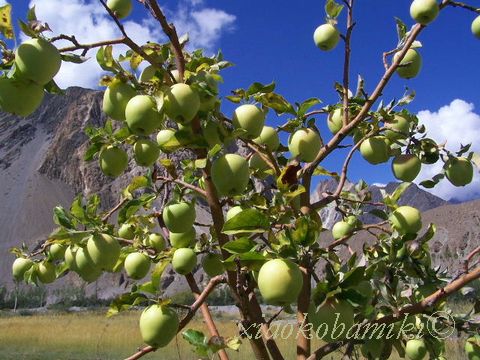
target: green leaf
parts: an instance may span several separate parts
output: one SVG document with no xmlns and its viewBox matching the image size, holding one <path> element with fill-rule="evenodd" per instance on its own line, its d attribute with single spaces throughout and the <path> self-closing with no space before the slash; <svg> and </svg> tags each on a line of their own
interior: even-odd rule
<svg viewBox="0 0 480 360">
<path fill-rule="evenodd" d="M 19 22 L 20 28 L 22 32 L 26 35 L 30 37 L 35 37 L 37 36 L 36 32 L 33 31 L 27 24 L 20 20 L 17 22 Z M 1 27 L 0 30 L 4 31 L 3 30 Z M 6 34 L 5 36 L 7 36 Z"/>
<path fill-rule="evenodd" d="M 243 237 L 241 238 L 236 240 L 230 241 L 223 246 L 223 249 L 227 251 L 232 254 L 239 254 L 248 252 L 254 248 L 257 244 L 252 240 L 247 237 Z"/>
<path fill-rule="evenodd" d="M 62 61 L 67 62 L 69 62 L 79 64 L 83 63 L 89 60 L 89 58 L 72 53 L 62 53 L 61 55 Z"/>
<path fill-rule="evenodd" d="M 70 213 L 75 217 L 80 220 L 85 220 L 87 216 L 86 215 L 85 209 L 82 202 L 82 196 L 78 195 L 73 201 L 70 208 Z"/>
<path fill-rule="evenodd" d="M 145 176 L 135 176 L 131 181 L 129 185 L 124 189 L 123 194 L 126 197 L 131 198 L 134 191 L 143 188 L 147 187 L 151 185 L 151 179 Z"/>
<path fill-rule="evenodd" d="M 94 143 L 89 146 L 84 155 L 84 161 L 89 161 L 93 160 L 94 156 L 100 151 L 103 145 L 102 143 Z"/>
<path fill-rule="evenodd" d="M 388 220 L 388 216 L 386 212 L 382 210 L 378 209 L 373 209 L 369 211 L 369 213 L 383 220 Z"/>
<path fill-rule="evenodd" d="M 241 339 L 240 338 L 235 336 L 236 337 L 227 338 L 225 344 L 226 347 L 232 350 L 237 351 L 238 351 L 242 343 Z"/>
<path fill-rule="evenodd" d="M 27 13 L 27 20 L 30 21 L 37 21 L 37 18 L 35 9 L 35 5 L 30 8 L 29 9 Z"/>
<path fill-rule="evenodd" d="M 258 82 L 255 82 L 250 86 L 246 92 L 246 96 L 250 96 L 254 94 L 261 93 L 270 93 L 274 91 L 275 89 L 275 82 L 265 85 Z"/>
<path fill-rule="evenodd" d="M 0 7 L 0 31 L 6 39 L 14 39 L 14 32 L 12 23 L 11 18 L 11 12 L 12 8 L 11 4 L 7 4 Z"/>
<path fill-rule="evenodd" d="M 355 268 L 345 274 L 343 280 L 340 284 L 341 288 L 346 288 L 357 285 L 360 281 L 364 280 L 365 276 L 365 267 L 361 266 L 356 268 Z"/>
<path fill-rule="evenodd" d="M 151 275 L 151 279 L 152 285 L 155 289 L 159 289 L 161 277 L 163 273 L 167 267 L 170 263 L 169 259 L 165 259 L 157 263 Z"/>
<path fill-rule="evenodd" d="M 266 93 L 255 97 L 256 100 L 260 102 L 265 106 L 274 110 L 278 115 L 288 113 L 295 115 L 296 113 L 292 105 L 282 96 L 278 94 L 274 93 Z"/>
<path fill-rule="evenodd" d="M 335 19 L 338 17 L 343 9 L 344 6 L 337 3 L 333 0 L 327 0 L 325 7 L 325 11 L 328 17 L 328 18 Z"/>
<path fill-rule="evenodd" d="M 321 103 L 321 100 L 317 98 L 310 98 L 306 100 L 299 105 L 297 111 L 297 116 L 299 117 L 303 117 L 307 112 L 310 108 L 316 105 Z"/>
<path fill-rule="evenodd" d="M 321 230 L 321 226 L 316 222 L 306 216 L 297 219 L 295 225 L 295 229 L 291 233 L 291 237 L 294 242 L 298 244 L 306 246 L 314 244 L 317 240 L 319 236 Z"/>
<path fill-rule="evenodd" d="M 190 329 L 188 329 L 182 333 L 183 338 L 192 345 L 197 346 L 205 345 L 206 340 L 206 336 L 201 331 Z"/>
<path fill-rule="evenodd" d="M 398 201 L 403 194 L 408 188 L 411 184 L 412 183 L 404 182 L 399 185 L 392 194 L 391 197 L 394 202 L 398 202 Z"/>
<path fill-rule="evenodd" d="M 53 219 L 54 223 L 69 229 L 74 229 L 75 227 L 73 223 L 71 218 L 65 209 L 61 206 L 56 206 L 53 211 L 54 212 Z"/>
<path fill-rule="evenodd" d="M 398 41 L 399 39 L 399 44 L 402 43 L 405 38 L 407 31 L 407 27 L 405 23 L 400 19 L 399 18 L 395 18 L 397 29 Z"/>
<path fill-rule="evenodd" d="M 427 229 L 427 231 L 417 240 L 422 243 L 423 243 L 427 242 L 433 238 L 436 232 L 436 225 L 432 223 L 431 223 Z"/>
<path fill-rule="evenodd" d="M 130 309 L 132 307 L 148 301 L 147 296 L 137 292 L 132 293 L 126 293 L 121 295 L 114 300 L 111 304 L 107 313 L 107 318 L 117 314 L 122 311 Z"/>
<path fill-rule="evenodd" d="M 48 93 L 53 94 L 65 95 L 65 91 L 60 88 L 56 83 L 54 80 L 50 80 L 45 86 L 44 84 L 44 88 Z"/>
<path fill-rule="evenodd" d="M 413 89 L 411 92 L 408 92 L 408 88 L 407 91 L 401 99 L 399 100 L 398 105 L 399 106 L 403 106 L 407 105 L 413 101 L 416 95 L 416 93 Z"/>
<path fill-rule="evenodd" d="M 271 226 L 268 216 L 262 212 L 258 210 L 254 209 L 246 209 L 227 221 L 224 225 L 222 232 L 228 235 L 232 235 L 240 233 L 259 233 L 267 231 Z"/>
</svg>

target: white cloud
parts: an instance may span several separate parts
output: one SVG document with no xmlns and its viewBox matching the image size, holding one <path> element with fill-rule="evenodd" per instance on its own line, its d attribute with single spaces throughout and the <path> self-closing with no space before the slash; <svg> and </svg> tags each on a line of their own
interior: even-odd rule
<svg viewBox="0 0 480 360">
<path fill-rule="evenodd" d="M 36 5 L 37 17 L 50 25 L 55 34 L 74 35 L 80 43 L 89 43 L 121 37 L 121 33 L 105 11 L 102 5 L 97 0 L 30 0 L 30 6 Z M 167 11 L 170 20 L 175 24 L 180 35 L 188 32 L 190 36 L 190 48 L 202 47 L 209 51 L 214 51 L 223 32 L 231 28 L 236 17 L 221 10 L 209 8 L 202 8 L 203 0 L 186 0 L 180 2 L 176 11 Z M 91 59 L 82 64 L 63 63 L 60 73 L 54 78 L 60 86 L 65 88 L 69 86 L 96 87 L 103 70 L 95 62 L 96 49 L 90 51 L 88 55 Z M 125 29 L 130 37 L 139 44 L 143 44 L 149 41 L 166 41 L 158 23 L 145 13 L 146 17 L 138 22 L 128 20 L 124 22 Z M 59 47 L 72 45 L 67 41 L 58 41 L 55 45 Z M 115 53 L 118 54 L 125 51 L 127 47 L 117 45 Z"/>
<path fill-rule="evenodd" d="M 434 112 L 428 110 L 420 111 L 418 115 L 420 122 L 426 126 L 428 137 L 432 138 L 438 143 L 446 143 L 447 148 L 451 151 L 455 151 L 459 150 L 461 144 L 465 145 L 472 142 L 472 150 L 480 153 L 480 115 L 474 112 L 474 105 L 457 98 L 448 105 L 441 107 L 438 111 Z M 451 199 L 466 200 L 480 197 L 480 175 L 476 170 L 473 183 L 464 187 L 455 187 L 449 183 L 446 179 L 440 182 L 431 192 L 447 200 Z M 420 174 L 416 181 L 420 182 L 430 178 L 440 172 L 443 163 L 439 163 L 432 165 L 424 165 Z"/>
</svg>

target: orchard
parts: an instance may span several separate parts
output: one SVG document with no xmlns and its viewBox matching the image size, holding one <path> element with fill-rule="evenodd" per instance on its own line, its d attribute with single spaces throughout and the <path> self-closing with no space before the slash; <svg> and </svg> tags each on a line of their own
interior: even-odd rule
<svg viewBox="0 0 480 360">
<path fill-rule="evenodd" d="M 98 0 L 123 35 L 118 39 L 101 39 L 91 44 L 81 44 L 71 34 L 55 34 L 30 10 L 20 28 L 29 39 L 12 48 L 1 42 L 3 56 L 0 83 L 0 109 L 19 116 L 29 116 L 40 106 L 46 92 L 57 94 L 60 90 L 53 79 L 65 62 L 82 63 L 91 52 L 106 73 L 98 82 L 104 88 L 103 107 L 107 120 L 103 128 L 89 129 L 90 144 L 84 161 L 96 161 L 103 174 L 113 179 L 122 175 L 132 163 L 142 169 L 142 175 L 133 176 L 113 209 L 100 209 L 98 196 L 77 196 L 69 209 L 55 207 L 53 216 L 58 228 L 33 252 L 24 247 L 12 249 L 17 258 L 11 266 L 14 281 L 45 285 L 73 272 L 86 282 L 95 282 L 104 272 L 125 273 L 135 284 L 111 304 L 109 316 L 139 305 L 144 308 L 138 324 L 145 346 L 132 351 L 131 360 L 140 358 L 172 343 L 178 334 L 193 345 L 199 358 L 229 359 L 229 354 L 249 345 L 256 359 L 284 359 L 272 330 L 272 321 L 262 311 L 261 303 L 278 306 L 280 312 L 295 314 L 298 328 L 296 359 L 324 359 L 339 351 L 348 359 L 387 359 L 395 353 L 408 360 L 445 359 L 445 341 L 426 332 L 416 339 L 412 336 L 437 310 L 448 314 L 456 321 L 436 324 L 444 330 L 452 326 L 467 339 L 464 345 L 467 359 L 480 359 L 479 324 L 473 320 L 478 304 L 466 315 L 451 311 L 444 300 L 480 277 L 480 267 L 472 265 L 480 250 L 472 248 L 460 274 L 448 274 L 432 266 L 429 242 L 435 234 L 436 226 L 422 221 L 422 213 L 412 206 L 399 206 L 399 199 L 424 166 L 442 163 L 442 172 L 419 184 L 429 189 L 444 181 L 460 188 L 471 184 L 479 157 L 467 145 L 454 149 L 428 138 L 428 131 L 408 109 L 414 94 L 399 95 L 396 101 L 382 98 L 392 78 L 409 79 L 422 76 L 422 33 L 430 31 L 430 24 L 453 11 L 465 11 L 465 22 L 471 21 L 471 36 L 480 38 L 480 8 L 451 0 L 414 0 L 410 6 L 411 19 L 396 20 L 398 36 L 384 52 L 382 76 L 370 91 L 360 77 L 356 91 L 351 90 L 351 45 L 355 28 L 354 9 L 368 6 L 354 0 L 325 0 L 325 20 L 307 35 L 326 64 L 332 49 L 344 48 L 344 70 L 335 88 L 340 100 L 328 105 L 315 98 L 292 103 L 275 91 L 275 84 L 255 83 L 221 98 L 219 91 L 223 70 L 233 65 L 220 54 L 208 56 L 201 50 L 187 51 L 186 38 L 180 36 L 156 0 Z M 362 180 L 347 192 L 345 188 L 352 159 L 357 152 L 371 166 L 387 166 L 401 183 L 392 194 L 384 193 L 382 202 L 372 203 L 367 184 Z M 210 311 L 207 298 L 218 285 L 225 283 L 238 309 L 239 334 L 232 338 L 221 337 Z M 168 37 L 167 43 L 135 43 L 122 25 L 136 6 L 143 7 Z M 161 290 L 162 274 L 169 267 L 186 278 L 195 299 L 192 305 L 174 304 Z M 335 336 L 330 330 L 338 323 L 368 335 L 372 325 L 388 325 L 395 329 L 409 323 L 409 331 L 393 338 Z M 336 181 L 336 189 L 312 201 L 312 185 L 317 177 L 330 177 Z M 341 218 L 331 229 L 324 229 L 318 212 L 333 203 Z M 359 252 L 341 252 L 356 235 L 366 232 L 374 239 Z M 328 170 L 323 163 L 340 149 L 348 149 L 339 173 Z M 211 224 L 206 232 L 195 228 L 198 203 L 207 207 Z M 197 332 L 187 328 L 199 309 L 205 321 L 204 340 L 200 345 Z M 202 290 L 192 275 L 200 266 L 210 279 Z M 172 185 L 173 195 L 164 202 L 160 196 L 166 184 Z M 377 216 L 378 223 L 363 224 L 360 218 L 367 213 Z M 181 152 L 188 157 L 177 166 L 168 156 Z M 119 43 L 129 48 L 115 59 L 112 50 Z M 13 35 L 11 25 L 3 23 L 1 29 L 7 39 Z M 313 348 L 312 335 L 321 334 L 322 346 Z M 326 238 L 329 231 L 334 236 L 331 244 L 320 245 L 319 239 Z M 230 113 L 222 111 L 224 103 L 233 103 L 236 109 Z M 71 42 L 69 47 L 56 47 L 58 39 Z M 270 122 L 274 116 L 284 123 L 274 128 Z M 257 183 L 266 184 L 270 192 L 258 191 Z M 322 133 L 318 127 L 323 121 L 331 133 Z M 234 153 L 240 147 L 248 151 L 247 155 Z"/>
</svg>

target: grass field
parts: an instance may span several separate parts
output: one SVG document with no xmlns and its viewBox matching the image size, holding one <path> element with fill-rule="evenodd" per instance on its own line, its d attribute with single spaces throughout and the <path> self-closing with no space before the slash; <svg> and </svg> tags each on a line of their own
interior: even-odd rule
<svg viewBox="0 0 480 360">
<path fill-rule="evenodd" d="M 81 313 L 51 313 L 31 316 L 9 315 L 0 316 L 0 359 L 5 360 L 88 360 L 97 360 L 122 359 L 134 352 L 136 348 L 143 346 L 138 327 L 139 312 L 126 312 L 112 318 L 106 318 L 103 312 L 83 312 Z M 160 359 L 164 360 L 183 359 L 196 359 L 191 346 L 179 336 L 167 347 L 144 357 L 146 359 Z M 224 336 L 234 336 L 238 333 L 234 319 L 222 318 L 218 322 L 219 331 Z M 281 340 L 278 345 L 285 354 L 285 359 L 295 359 L 295 340 L 292 336 L 292 340 Z M 229 352 L 231 360 L 253 360 L 253 358 L 248 344 L 245 340 L 239 352 Z M 447 360 L 459 360 L 464 358 L 461 344 L 450 342 L 448 345 Z M 203 330 L 203 323 L 197 318 L 188 328 Z M 341 359 L 340 354 L 334 354 L 326 359 Z M 390 359 L 399 359 L 396 355 Z M 319 345 L 317 340 L 314 345 Z"/>
</svg>

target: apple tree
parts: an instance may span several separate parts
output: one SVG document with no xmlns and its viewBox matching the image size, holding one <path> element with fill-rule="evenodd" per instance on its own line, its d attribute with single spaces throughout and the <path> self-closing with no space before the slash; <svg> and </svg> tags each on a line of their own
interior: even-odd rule
<svg viewBox="0 0 480 360">
<path fill-rule="evenodd" d="M 93 282 L 104 272 L 124 272 L 135 284 L 111 304 L 109 316 L 135 306 L 146 306 L 139 320 L 140 333 L 146 345 L 128 358 L 134 360 L 169 344 L 178 333 L 194 346 L 199 357 L 229 359 L 229 352 L 249 343 L 256 359 L 284 359 L 271 328 L 272 322 L 262 311 L 261 302 L 278 306 L 281 311 L 295 313 L 298 322 L 297 359 L 320 359 L 337 350 L 349 358 L 387 359 L 393 351 L 409 359 L 445 359 L 445 341 L 425 333 L 419 338 L 410 338 L 437 310 L 449 314 L 455 322 L 443 321 L 436 325 L 446 330 L 454 325 L 458 331 L 474 335 L 479 325 L 471 319 L 479 307 L 477 302 L 468 315 L 454 313 L 444 300 L 480 277 L 480 267 L 470 265 L 480 249 L 472 249 L 460 274 L 445 273 L 432 265 L 428 241 L 435 235 L 435 225 L 422 223 L 422 214 L 414 207 L 397 205 L 401 195 L 425 165 L 441 162 L 444 170 L 420 185 L 431 189 L 444 180 L 460 187 L 471 183 L 477 158 L 468 145 L 455 150 L 434 142 L 408 107 L 415 93 L 407 93 L 395 100 L 382 99 L 382 93 L 394 76 L 409 79 L 421 75 L 422 49 L 418 38 L 438 16 L 447 16 L 452 7 L 479 14 L 480 9 L 457 1 L 414 0 L 409 8 L 414 24 L 411 28 L 397 18 L 398 42 L 392 42 L 392 49 L 384 52 L 384 74 L 371 91 L 360 76 L 355 93 L 351 92 L 350 65 L 352 35 L 355 29 L 354 0 L 325 0 L 326 21 L 313 32 L 314 43 L 328 61 L 328 51 L 340 45 L 344 47 L 344 71 L 335 87 L 339 103 L 324 105 L 316 97 L 293 103 L 275 91 L 275 84 L 255 83 L 221 98 L 218 89 L 222 70 L 232 65 L 219 53 L 208 57 L 202 50 L 186 51 L 187 37 L 179 37 L 156 0 L 138 1 L 162 28 L 169 42 L 137 44 L 129 37 L 121 21 L 132 12 L 132 0 L 99 0 L 123 35 L 117 39 L 99 39 L 96 43 L 82 44 L 71 33 L 50 37 L 49 27 L 30 10 L 20 28 L 30 39 L 11 49 L 1 41 L 3 57 L 0 84 L 0 106 L 4 111 L 26 117 L 40 105 L 45 92 L 61 93 L 53 78 L 64 62 L 82 63 L 88 53 L 96 51 L 96 62 L 109 74 L 99 79 L 104 91 L 103 110 L 108 118 L 103 128 L 88 128 L 90 143 L 84 161 L 96 161 L 105 175 L 114 179 L 124 173 L 132 159 L 144 173 L 131 179 L 114 209 L 101 209 L 99 197 L 78 195 L 69 209 L 55 207 L 54 219 L 58 227 L 36 252 L 16 247 L 12 273 L 16 281 L 49 284 L 71 271 L 87 282 Z M 367 184 L 361 180 L 349 191 L 344 190 L 353 155 L 358 152 L 371 165 L 390 163 L 393 174 L 402 184 L 391 194 L 384 193 L 381 202 L 373 202 Z M 221 283 L 226 283 L 239 311 L 240 336 L 226 339 L 220 335 L 208 306 L 208 295 Z M 190 305 L 172 303 L 161 291 L 162 274 L 168 266 L 185 278 L 196 300 Z M 342 219 L 331 228 L 333 242 L 325 244 L 318 239 L 328 239 L 318 212 L 333 203 Z M 318 176 L 335 178 L 336 190 L 323 193 L 318 201 L 311 200 L 312 181 Z M 371 338 L 371 325 L 387 325 L 395 329 L 408 324 L 408 330 L 395 338 Z M 321 163 L 340 148 L 350 149 L 338 174 L 326 168 Z M 208 232 L 198 233 L 196 227 L 196 203 L 206 204 L 211 218 Z M 366 233 L 373 240 L 365 243 L 361 251 L 340 252 L 355 235 Z M 480 358 L 480 338 L 473 336 L 466 341 L 465 350 L 469 359 Z M 331 330 L 337 322 L 356 329 L 365 336 L 334 335 Z M 205 333 L 185 329 L 199 309 L 205 321 Z M 210 280 L 201 290 L 192 274 L 200 263 Z M 311 336 L 326 324 L 330 330 L 323 333 L 323 345 L 313 350 Z M 13 36 L 11 24 L 4 15 L 0 28 L 6 38 Z M 267 114 L 282 119 L 283 125 L 276 128 L 266 125 Z M 222 101 L 237 104 L 232 114 L 222 113 Z M 472 22 L 472 34 L 480 39 L 480 16 Z M 360 220 L 366 213 L 376 215 L 378 223 L 365 224 Z M 121 43 L 129 50 L 114 58 L 112 48 Z M 319 123 L 326 122 L 331 133 L 320 133 Z M 161 197 L 166 186 L 173 192 L 166 201 Z M 54 44 L 63 39 L 71 44 L 60 49 Z M 268 185 L 268 193 L 254 186 L 260 182 Z M 231 150 L 236 146 L 248 150 L 240 155 Z M 339 21 L 340 12 L 347 12 L 345 25 Z M 181 151 L 183 161 L 171 160 Z M 8 15 L 9 4 L 0 10 Z"/>
</svg>

